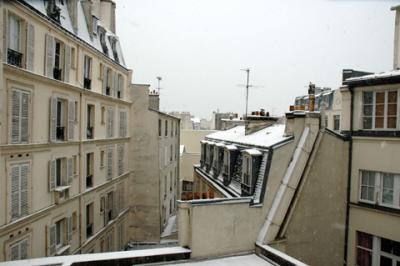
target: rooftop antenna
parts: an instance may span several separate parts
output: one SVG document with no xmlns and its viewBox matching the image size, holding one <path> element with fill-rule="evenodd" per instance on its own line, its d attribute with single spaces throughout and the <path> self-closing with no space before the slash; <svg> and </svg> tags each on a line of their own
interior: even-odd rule
<svg viewBox="0 0 400 266">
<path fill-rule="evenodd" d="M 240 70 L 245 71 L 247 76 L 246 81 L 246 104 L 245 115 L 247 118 L 248 110 L 248 102 L 249 88 L 253 86 L 249 85 L 249 80 L 250 68 L 244 68 L 246 69 L 242 69 Z"/>
<path fill-rule="evenodd" d="M 158 92 L 160 95 L 161 86 L 160 88 L 160 83 L 162 79 L 162 77 L 160 76 L 155 77 L 157 78 L 158 82 L 158 86 L 157 90 L 158 88 Z"/>
</svg>

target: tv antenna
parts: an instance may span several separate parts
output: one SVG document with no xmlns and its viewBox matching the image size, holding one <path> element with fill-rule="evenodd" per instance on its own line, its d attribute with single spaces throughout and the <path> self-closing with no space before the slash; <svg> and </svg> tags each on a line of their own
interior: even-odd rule
<svg viewBox="0 0 400 266">
<path fill-rule="evenodd" d="M 160 76 L 155 77 L 157 78 L 158 84 L 158 88 L 157 86 L 158 92 L 159 93 L 160 93 L 161 87 L 160 88 L 160 83 L 162 79 L 162 77 Z"/>
<path fill-rule="evenodd" d="M 246 105 L 245 116 L 247 116 L 248 112 L 248 102 L 249 92 L 249 88 L 259 88 L 264 86 L 257 86 L 251 85 L 249 84 L 250 68 L 243 68 L 245 69 L 241 69 L 241 71 L 245 71 L 246 73 L 246 86 L 245 84 L 246 92 Z M 244 85 L 239 85 L 242 86 Z"/>
</svg>

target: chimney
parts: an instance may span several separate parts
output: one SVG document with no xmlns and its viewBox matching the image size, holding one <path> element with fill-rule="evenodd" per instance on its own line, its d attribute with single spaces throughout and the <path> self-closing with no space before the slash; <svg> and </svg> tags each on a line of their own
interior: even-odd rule
<svg viewBox="0 0 400 266">
<path fill-rule="evenodd" d="M 393 69 L 399 69 L 400 67 L 400 39 L 399 41 L 400 33 L 400 5 L 394 7 L 390 8 L 396 12 L 395 17 L 395 21 L 394 40 L 394 46 L 393 65 Z"/>
<path fill-rule="evenodd" d="M 274 117 L 270 117 L 268 112 L 265 113 L 264 109 L 261 109 L 261 112 L 255 111 L 257 112 L 252 112 L 252 115 L 250 115 L 246 116 L 245 121 L 245 135 L 247 135 L 260 130 L 273 124 L 277 121 L 278 121 L 278 118 Z"/>
<path fill-rule="evenodd" d="M 116 6 L 114 2 L 111 0 L 101 0 L 100 4 L 101 10 L 101 14 L 100 19 L 103 25 L 109 30 L 113 33 L 115 34 L 115 10 Z"/>
<path fill-rule="evenodd" d="M 83 10 L 86 22 L 91 38 L 93 37 L 93 28 L 92 5 L 92 0 L 81 0 Z"/>
<path fill-rule="evenodd" d="M 314 112 L 315 110 L 315 84 L 314 84 L 310 82 L 309 87 L 308 93 L 309 95 L 309 106 L 308 110 L 311 112 Z"/>
<path fill-rule="evenodd" d="M 149 92 L 149 108 L 159 111 L 160 101 L 159 97 L 159 93 L 157 91 L 153 90 Z"/>
</svg>

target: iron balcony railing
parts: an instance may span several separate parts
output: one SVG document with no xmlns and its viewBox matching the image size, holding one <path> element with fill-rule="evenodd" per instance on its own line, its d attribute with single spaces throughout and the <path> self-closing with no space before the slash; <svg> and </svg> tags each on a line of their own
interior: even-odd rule
<svg viewBox="0 0 400 266">
<path fill-rule="evenodd" d="M 22 53 L 16 51 L 8 48 L 7 55 L 7 60 L 8 64 L 10 64 L 18 67 L 22 67 Z"/>
<path fill-rule="evenodd" d="M 87 78 L 84 78 L 84 88 L 90 90 L 91 90 L 91 79 Z"/>
</svg>

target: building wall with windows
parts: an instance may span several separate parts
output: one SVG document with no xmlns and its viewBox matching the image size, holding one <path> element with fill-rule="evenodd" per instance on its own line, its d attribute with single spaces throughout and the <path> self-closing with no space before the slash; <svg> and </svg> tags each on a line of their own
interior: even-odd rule
<svg viewBox="0 0 400 266">
<path fill-rule="evenodd" d="M 4 1 L 0 4 L 3 35 L 1 44 L 2 60 L 0 75 L 2 85 L 0 91 L 0 182 L 1 186 L 0 221 L 0 261 L 65 254 L 121 250 L 129 239 L 127 235 L 127 218 L 129 204 L 125 195 L 131 169 L 128 164 L 130 132 L 128 128 L 129 115 L 132 104 L 127 92 L 132 73 L 124 65 L 119 44 L 112 44 L 114 38 L 107 38 L 105 45 L 110 48 L 108 54 L 101 48 L 100 31 L 105 30 L 110 37 L 116 36 L 109 29 L 91 29 L 81 22 L 76 31 L 68 26 L 73 24 L 73 14 L 68 11 L 75 8 L 77 19 L 93 15 L 85 12 L 80 1 Z M 53 3 L 61 9 L 58 14 L 48 6 Z M 88 38 L 81 36 L 86 33 Z"/>
</svg>

